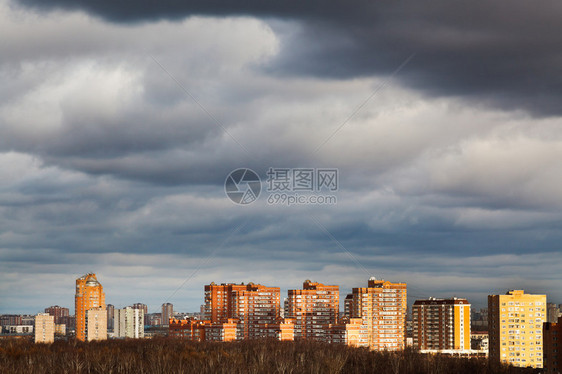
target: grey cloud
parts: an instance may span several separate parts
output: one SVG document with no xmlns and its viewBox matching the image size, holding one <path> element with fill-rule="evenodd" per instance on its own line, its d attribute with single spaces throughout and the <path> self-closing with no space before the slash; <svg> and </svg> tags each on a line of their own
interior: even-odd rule
<svg viewBox="0 0 562 374">
<path fill-rule="evenodd" d="M 559 16 L 561 4 L 556 1 L 542 2 L 540 6 L 522 0 L 475 3 L 468 1 L 435 1 L 423 5 L 416 1 L 395 3 L 354 1 L 308 2 L 304 4 L 295 1 L 275 2 L 252 1 L 241 4 L 221 1 L 157 1 L 131 4 L 100 0 L 84 1 L 78 4 L 74 1 L 58 0 L 44 1 L 20 0 L 19 3 L 40 9 L 81 9 L 114 22 L 154 21 L 161 19 L 182 19 L 191 15 L 232 16 L 247 15 L 297 21 L 298 32 L 291 31 L 282 44 L 281 54 L 270 66 L 268 71 L 286 74 L 302 74 L 322 77 L 341 78 L 388 74 L 413 52 L 417 53 L 415 58 L 399 76 L 401 84 L 420 90 L 428 95 L 443 96 L 457 95 L 487 105 L 510 109 L 524 109 L 538 116 L 561 115 L 559 101 L 562 93 L 560 60 L 558 54 L 562 41 Z"/>
</svg>

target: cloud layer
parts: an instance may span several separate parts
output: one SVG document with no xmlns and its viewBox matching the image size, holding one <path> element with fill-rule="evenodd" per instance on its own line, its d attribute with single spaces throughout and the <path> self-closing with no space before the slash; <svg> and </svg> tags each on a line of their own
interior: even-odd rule
<svg viewBox="0 0 562 374">
<path fill-rule="evenodd" d="M 295 289 L 306 278 L 341 285 L 343 292 L 366 283 L 369 275 L 409 283 L 411 298 L 433 296 L 466 296 L 477 306 L 484 306 L 486 294 L 516 287 L 549 294 L 551 301 L 559 301 L 562 186 L 562 128 L 560 118 L 560 31 L 555 2 L 545 2 L 539 7 L 523 2 L 478 4 L 434 2 L 436 6 L 331 2 L 328 8 L 315 4 L 247 2 L 243 8 L 231 8 L 219 2 L 144 2 L 133 8 L 118 7 L 115 2 L 1 1 L 0 9 L 0 313 L 37 311 L 52 304 L 71 306 L 75 277 L 94 270 L 107 291 L 107 301 L 119 306 L 145 301 L 153 312 L 167 300 L 183 311 L 196 311 L 202 300 L 202 286 L 210 282 L 251 281 Z M 230 170 L 248 166 L 265 178 L 268 167 L 337 167 L 341 175 L 337 206 L 268 206 L 263 198 L 248 207 L 235 206 L 225 196 L 223 183 Z M 413 52 L 416 56 L 394 76 L 390 74 Z M 345 249 L 325 234 L 326 229 Z"/>
</svg>

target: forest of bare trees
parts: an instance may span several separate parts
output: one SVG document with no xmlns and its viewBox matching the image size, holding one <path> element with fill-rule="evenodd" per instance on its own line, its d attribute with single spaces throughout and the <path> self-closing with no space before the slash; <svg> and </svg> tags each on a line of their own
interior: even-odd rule
<svg viewBox="0 0 562 374">
<path fill-rule="evenodd" d="M 35 344 L 30 341 L 6 339 L 0 341 L 0 373 L 20 374 L 41 373 L 167 373 L 323 373 L 367 373 L 387 374 L 409 373 L 456 374 L 471 373 L 536 373 L 537 371 L 492 364 L 484 359 L 465 359 L 423 355 L 411 349 L 396 353 L 384 352 L 373 352 L 363 349 L 309 342 L 248 341 L 229 343 L 197 343 L 167 338 L 138 340 L 113 340 L 85 343 L 74 341 L 58 341 L 52 344 Z"/>
</svg>

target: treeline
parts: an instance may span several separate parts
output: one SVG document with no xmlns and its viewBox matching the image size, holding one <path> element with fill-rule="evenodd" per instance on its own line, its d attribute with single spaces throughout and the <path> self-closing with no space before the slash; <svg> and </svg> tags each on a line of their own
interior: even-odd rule
<svg viewBox="0 0 562 374">
<path fill-rule="evenodd" d="M 137 340 L 110 340 L 98 342 L 58 341 L 51 344 L 35 344 L 30 341 L 8 339 L 0 340 L 0 373 L 20 374 L 63 373 L 79 374 L 84 373 L 155 373 L 159 374 L 182 373 L 256 373 L 293 373 L 375 373 L 379 374 L 418 373 L 436 374 L 515 373 L 538 373 L 531 369 L 520 369 L 497 364 L 489 364 L 487 359 L 466 359 L 423 355 L 411 349 L 396 353 L 386 352 L 371 352 L 366 349 L 310 342 L 246 341 L 230 343 L 196 343 L 168 338 Z"/>
</svg>

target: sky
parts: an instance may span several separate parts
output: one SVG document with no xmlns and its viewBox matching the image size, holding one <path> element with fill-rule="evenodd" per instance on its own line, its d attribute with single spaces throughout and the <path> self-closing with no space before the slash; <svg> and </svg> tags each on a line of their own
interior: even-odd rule
<svg viewBox="0 0 562 374">
<path fill-rule="evenodd" d="M 548 295 L 549 302 L 562 303 L 562 162 L 562 2 L 547 0 L 539 3 L 518 0 L 401 2 L 329 1 L 224 1 L 0 0 L 0 313 L 35 313 L 56 304 L 74 309 L 75 278 L 94 271 L 106 292 L 106 302 L 122 307 L 141 301 L 154 313 L 167 301 L 181 311 L 199 311 L 205 283 L 252 282 L 289 289 L 300 288 L 305 279 L 340 285 L 341 298 L 354 287 L 365 287 L 369 277 L 408 283 L 409 302 L 426 297 L 465 297 L 477 308 L 486 307 L 487 295 L 519 289 Z M 268 169 L 338 169 L 336 204 L 268 204 L 267 173 Z M 235 204 L 225 194 L 225 180 L 231 171 L 241 168 L 253 169 L 263 181 L 260 197 L 250 204 Z"/>
</svg>

